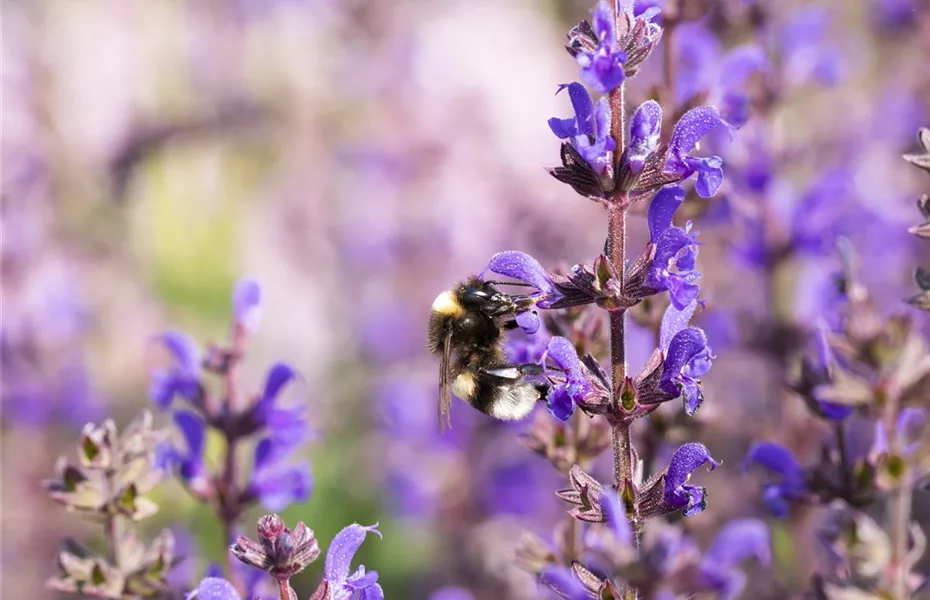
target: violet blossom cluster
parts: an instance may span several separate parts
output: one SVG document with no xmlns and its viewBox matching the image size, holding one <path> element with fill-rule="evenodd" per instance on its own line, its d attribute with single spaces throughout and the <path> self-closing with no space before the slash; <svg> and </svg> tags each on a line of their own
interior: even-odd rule
<svg viewBox="0 0 930 600">
<path fill-rule="evenodd" d="M 548 390 L 545 400 L 552 417 L 566 423 L 577 412 L 606 425 L 606 429 L 588 426 L 586 440 L 580 429 L 548 425 L 538 419 L 527 435 L 528 446 L 548 459 L 569 478 L 570 486 L 557 495 L 572 506 L 567 535 L 555 552 L 539 539 L 527 543 L 520 552 L 522 564 L 539 578 L 539 582 L 566 598 L 620 598 L 629 593 L 652 597 L 708 591 L 734 598 L 743 586 L 736 565 L 751 555 L 768 562 L 768 531 L 763 523 L 749 519 L 741 532 L 718 542 L 728 547 L 725 557 L 712 547 L 705 556 L 654 551 L 666 557 L 651 563 L 641 558 L 653 550 L 648 523 L 673 512 L 694 515 L 707 508 L 707 488 L 689 483 L 691 474 L 704 465 L 711 471 L 720 464 L 704 445 L 691 441 L 673 453 L 667 466 L 646 478 L 629 434 L 632 421 L 648 416 L 664 403 L 681 398 L 686 413 L 693 416 L 705 400 L 701 379 L 710 369 L 714 356 L 705 333 L 689 323 L 700 304 L 697 233 L 690 222 L 675 226 L 675 214 L 686 198 L 685 182 L 694 178 L 694 190 L 702 197 L 712 197 L 723 183 L 722 158 L 696 154 L 699 141 L 715 130 L 732 128 L 714 106 L 696 106 L 684 112 L 663 136 L 663 111 L 658 101 L 646 100 L 625 120 L 624 81 L 635 74 L 662 38 L 663 28 L 653 21 L 658 9 L 636 13 L 631 3 L 602 0 L 595 8 L 591 23 L 584 21 L 569 32 L 567 49 L 581 67 L 581 81 L 604 95 L 595 102 L 585 86 L 577 82 L 560 85 L 559 91 L 567 90 L 574 116 L 549 120 L 550 129 L 562 141 L 562 166 L 549 170 L 555 178 L 569 185 L 575 192 L 606 207 L 609 230 L 604 252 L 589 265 L 579 264 L 565 273 L 548 272 L 534 257 L 519 251 L 500 252 L 491 258 L 485 271 L 528 286 L 536 307 L 515 316 L 522 332 L 537 337 L 543 324 L 537 308 L 547 312 L 548 329 L 562 329 L 559 317 L 548 318 L 548 311 L 565 310 L 578 319 L 594 305 L 609 313 L 610 371 L 606 370 L 594 355 L 585 351 L 585 335 L 571 339 L 557 334 L 531 338 L 535 348 L 521 352 L 540 368 Z M 670 303 L 663 316 L 656 350 L 638 375 L 626 375 L 625 312 L 633 306 L 666 292 Z M 648 203 L 649 241 L 638 257 L 627 264 L 625 223 L 627 210 L 636 202 Z M 614 483 L 606 486 L 586 472 L 590 463 L 610 445 L 614 451 Z M 672 560 L 690 574 L 699 563 L 701 576 L 672 577 L 664 560 Z M 583 536 L 578 524 L 593 524 Z M 611 560 L 590 558 L 603 553 Z"/>
</svg>

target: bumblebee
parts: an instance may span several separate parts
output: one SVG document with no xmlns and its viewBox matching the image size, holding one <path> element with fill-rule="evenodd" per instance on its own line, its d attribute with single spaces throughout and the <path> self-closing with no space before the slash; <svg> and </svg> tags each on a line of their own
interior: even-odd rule
<svg viewBox="0 0 930 600">
<path fill-rule="evenodd" d="M 440 368 L 438 413 L 441 431 L 450 425 L 451 394 L 455 395 L 480 411 L 495 418 L 509 421 L 522 419 L 530 413 L 546 391 L 547 385 L 524 380 L 524 376 L 541 374 L 542 370 L 538 365 L 519 365 L 508 362 L 503 350 L 504 331 L 516 328 L 515 314 L 534 307 L 536 298 L 528 296 L 513 296 L 500 292 L 493 284 L 476 277 L 471 278 L 440 294 L 432 304 L 428 329 L 429 349 L 431 353 L 440 355 Z"/>
</svg>

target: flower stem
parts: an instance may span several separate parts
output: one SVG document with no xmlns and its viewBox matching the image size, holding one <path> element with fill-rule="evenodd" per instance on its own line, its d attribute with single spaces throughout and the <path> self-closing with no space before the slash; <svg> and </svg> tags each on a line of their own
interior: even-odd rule
<svg viewBox="0 0 930 600">
<path fill-rule="evenodd" d="M 625 274 L 626 212 L 630 202 L 625 192 L 618 190 L 612 193 L 607 204 L 608 214 L 608 230 L 606 244 L 606 253 L 621 284 L 621 292 Z M 627 482 L 633 482 L 633 472 L 630 424 L 621 414 L 608 415 L 611 426 L 615 483 L 618 493 L 623 493 Z M 618 412 L 621 405 L 621 393 L 626 377 L 625 324 L 625 310 L 610 311 L 610 355 L 612 382 L 612 407 Z M 624 86 L 622 85 L 610 92 L 609 99 L 612 115 L 611 134 L 616 143 L 615 156 L 615 172 L 619 172 L 619 164 L 625 145 L 625 107 Z M 637 596 L 636 588 L 629 587 L 624 594 L 625 599 L 635 600 Z M 631 524 L 636 532 L 637 548 L 640 528 L 631 515 Z"/>
<path fill-rule="evenodd" d="M 221 484 L 222 490 L 220 512 L 219 516 L 223 524 L 224 547 L 232 543 L 235 536 L 235 524 L 239 515 L 237 483 L 238 475 L 238 465 L 236 456 L 237 440 L 233 437 L 227 436 L 227 447 Z M 227 551 L 224 555 L 224 565 L 227 575 L 237 589 L 239 583 L 234 580 L 232 568 L 232 558 L 231 553 Z"/>
<path fill-rule="evenodd" d="M 119 570 L 121 565 L 122 560 L 120 546 L 120 517 L 116 510 L 115 506 L 111 506 L 104 523 L 104 531 L 107 559 L 108 563 Z M 108 493 L 111 497 L 116 494 L 114 477 L 116 472 L 112 470 L 107 470 L 105 474 Z"/>
<path fill-rule="evenodd" d="M 907 587 L 908 569 L 906 563 L 908 551 L 909 528 L 911 508 L 911 491 L 908 485 L 903 484 L 895 490 L 892 500 L 891 515 L 892 522 L 893 564 L 895 569 L 894 584 L 894 599 L 905 600 L 909 597 Z"/>
</svg>

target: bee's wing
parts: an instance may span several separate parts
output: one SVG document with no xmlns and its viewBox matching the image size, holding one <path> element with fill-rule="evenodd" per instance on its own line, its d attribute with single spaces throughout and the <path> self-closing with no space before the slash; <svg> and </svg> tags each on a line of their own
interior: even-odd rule
<svg viewBox="0 0 930 600">
<path fill-rule="evenodd" d="M 450 327 L 443 337 L 442 342 L 440 365 L 439 390 L 438 417 L 439 421 L 440 431 L 444 432 L 447 428 L 451 428 L 451 417 L 450 413 L 452 400 L 451 393 L 452 345 L 452 331 Z"/>
</svg>

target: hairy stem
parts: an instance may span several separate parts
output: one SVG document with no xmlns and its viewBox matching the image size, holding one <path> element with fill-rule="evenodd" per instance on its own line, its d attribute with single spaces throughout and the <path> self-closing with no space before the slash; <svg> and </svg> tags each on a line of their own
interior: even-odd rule
<svg viewBox="0 0 930 600">
<path fill-rule="evenodd" d="M 906 563 L 908 552 L 909 529 L 911 508 L 911 491 L 908 485 L 903 484 L 895 490 L 892 500 L 891 515 L 892 524 L 893 564 L 895 569 L 894 584 L 894 597 L 899 600 L 905 600 L 909 597 L 907 587 L 908 569 Z"/>
<path fill-rule="evenodd" d="M 608 212 L 608 230 L 606 244 L 606 254 L 622 286 L 625 276 L 626 216 L 629 201 L 625 192 L 618 190 L 612 193 L 607 204 Z M 612 380 L 612 405 L 617 412 L 621 404 L 621 394 L 626 378 L 625 323 L 625 311 L 610 311 L 610 357 Z M 614 477 L 617 490 L 622 493 L 628 481 L 633 482 L 632 448 L 629 422 L 624 420 L 622 415 L 617 414 L 610 417 L 614 467 Z M 611 134 L 616 143 L 614 159 L 616 173 L 619 169 L 619 164 L 625 145 L 625 100 L 624 85 L 610 92 L 609 98 L 612 114 Z M 635 600 L 638 592 L 632 587 L 625 590 L 624 597 L 628 600 Z M 637 546 L 640 528 L 631 516 L 631 524 L 636 532 Z"/>
</svg>

